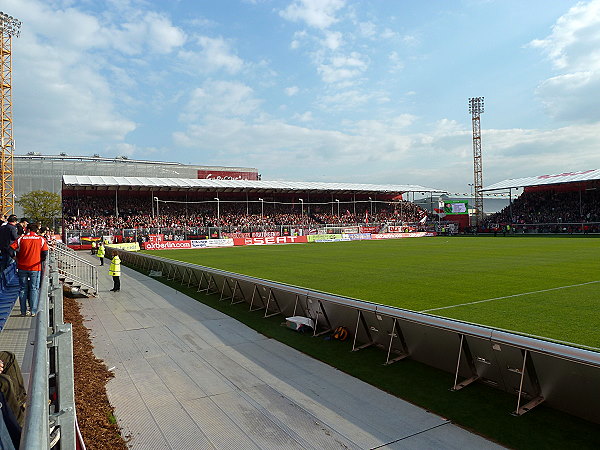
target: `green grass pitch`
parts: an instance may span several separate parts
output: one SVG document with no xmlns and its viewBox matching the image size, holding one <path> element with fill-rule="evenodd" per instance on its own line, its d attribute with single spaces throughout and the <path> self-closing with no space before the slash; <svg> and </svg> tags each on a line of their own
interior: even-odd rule
<svg viewBox="0 0 600 450">
<path fill-rule="evenodd" d="M 437 237 L 433 238 L 260 246 L 191 250 L 165 250 L 149 252 L 165 257 L 330 293 L 471 322 L 600 349 L 600 239 L 588 238 L 516 237 Z"/>
</svg>

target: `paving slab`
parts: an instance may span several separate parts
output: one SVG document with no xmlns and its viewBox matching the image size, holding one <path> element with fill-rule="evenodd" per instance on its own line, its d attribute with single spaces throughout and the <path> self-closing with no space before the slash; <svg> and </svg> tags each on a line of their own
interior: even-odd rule
<svg viewBox="0 0 600 450">
<path fill-rule="evenodd" d="M 231 318 L 141 273 L 122 267 L 121 292 L 111 293 L 112 283 L 106 264 L 100 271 L 100 291 L 97 298 L 81 299 L 81 311 L 90 329 L 96 357 L 105 360 L 116 376 L 108 382 L 107 390 L 119 424 L 129 439 L 131 449 L 344 449 L 399 448 L 492 449 L 501 447 L 438 416 L 395 397 L 280 343 L 264 336 Z"/>
</svg>

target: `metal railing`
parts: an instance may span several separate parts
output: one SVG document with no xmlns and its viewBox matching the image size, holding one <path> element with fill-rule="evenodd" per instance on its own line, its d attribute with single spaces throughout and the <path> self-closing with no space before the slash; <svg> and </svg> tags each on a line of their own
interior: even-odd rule
<svg viewBox="0 0 600 450">
<path fill-rule="evenodd" d="M 89 291 L 95 296 L 98 291 L 98 271 L 96 266 L 78 255 L 72 249 L 64 250 L 63 248 L 54 246 L 51 250 L 55 257 L 59 275 L 67 281 L 80 286 Z"/>
<path fill-rule="evenodd" d="M 49 256 L 42 275 L 38 313 L 35 318 L 35 335 L 31 374 L 29 379 L 27 412 L 21 438 L 20 449 L 43 450 L 50 449 L 53 441 L 60 441 L 61 450 L 74 450 L 76 446 L 75 420 L 76 416 L 74 396 L 73 351 L 72 325 L 63 323 L 63 295 L 54 251 Z M 49 401 L 54 391 L 56 392 L 55 400 Z"/>
<path fill-rule="evenodd" d="M 220 301 L 232 304 L 246 302 L 250 311 L 260 311 L 264 318 L 279 314 L 286 316 L 301 315 L 312 318 L 315 324 L 313 336 L 318 336 L 332 331 L 335 326 L 344 325 L 351 331 L 354 352 L 372 346 L 383 348 L 382 363 L 389 364 L 409 358 L 454 374 L 453 391 L 458 391 L 477 381 L 510 393 L 517 396 L 514 415 L 522 415 L 543 402 L 551 406 L 600 424 L 600 391 L 596 388 L 600 383 L 600 353 L 597 348 L 589 350 L 497 329 L 359 300 L 352 299 L 183 262 L 170 260 L 159 256 L 109 249 L 111 253 L 118 252 L 123 263 L 138 267 L 142 270 L 160 272 L 169 280 L 174 280 L 205 293 L 217 295 Z"/>
</svg>

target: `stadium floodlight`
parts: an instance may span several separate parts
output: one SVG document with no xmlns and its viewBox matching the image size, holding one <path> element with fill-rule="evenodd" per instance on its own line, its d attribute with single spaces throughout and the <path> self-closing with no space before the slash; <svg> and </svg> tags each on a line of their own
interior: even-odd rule
<svg viewBox="0 0 600 450">
<path fill-rule="evenodd" d="M 304 200 L 300 198 L 299 199 L 299 200 L 301 203 L 302 216 L 304 216 Z"/>
<path fill-rule="evenodd" d="M 22 22 L 15 18 L 1 11 L 0 12 L 0 30 L 2 34 L 6 34 L 11 37 L 20 37 L 20 30 Z"/>
<path fill-rule="evenodd" d="M 370 204 L 370 213 L 372 217 L 373 214 L 372 199 L 371 197 L 368 197 Z"/>
<path fill-rule="evenodd" d="M 469 113 L 473 116 L 479 116 L 479 115 L 484 113 L 484 97 L 476 97 L 472 98 L 469 98 Z"/>
<path fill-rule="evenodd" d="M 215 197 L 214 200 L 216 200 L 217 204 L 217 218 L 220 223 L 220 199 L 217 197 Z"/>
<path fill-rule="evenodd" d="M 259 201 L 261 201 L 261 219 L 265 218 L 264 217 L 264 200 L 263 198 L 259 198 Z"/>
<path fill-rule="evenodd" d="M 335 200 L 337 203 L 337 215 L 339 219 L 340 216 L 340 201 L 339 199 L 335 199 Z"/>
</svg>

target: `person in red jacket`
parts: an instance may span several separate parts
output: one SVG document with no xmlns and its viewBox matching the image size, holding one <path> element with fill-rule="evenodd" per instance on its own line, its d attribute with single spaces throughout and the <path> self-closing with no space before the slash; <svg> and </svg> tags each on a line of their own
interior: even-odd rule
<svg viewBox="0 0 600 450">
<path fill-rule="evenodd" d="M 11 246 L 16 252 L 18 273 L 20 288 L 19 296 L 20 300 L 20 308 L 22 316 L 28 315 L 35 316 L 38 310 L 40 279 L 42 267 L 42 262 L 45 261 L 48 251 L 48 245 L 45 239 L 41 236 L 37 235 L 38 225 L 34 223 L 27 224 L 26 233 L 18 238 Z M 29 305 L 29 311 L 26 309 Z"/>
</svg>

